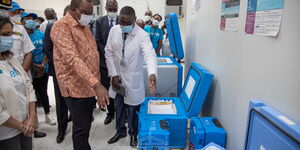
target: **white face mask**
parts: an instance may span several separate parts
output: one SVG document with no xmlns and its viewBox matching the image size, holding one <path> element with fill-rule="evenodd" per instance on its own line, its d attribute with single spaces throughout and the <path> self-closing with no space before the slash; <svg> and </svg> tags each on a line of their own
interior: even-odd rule
<svg viewBox="0 0 300 150">
<path fill-rule="evenodd" d="M 80 18 L 79 23 L 83 26 L 88 26 L 92 19 L 93 19 L 93 15 L 85 15 L 81 14 L 81 20 Z"/>
<path fill-rule="evenodd" d="M 117 12 L 109 12 L 108 11 L 107 16 L 112 19 L 116 19 L 117 17 Z"/>
<path fill-rule="evenodd" d="M 151 20 L 151 16 L 146 15 L 144 19 L 145 22 L 147 22 Z"/>
<path fill-rule="evenodd" d="M 152 23 L 154 26 L 158 26 L 159 24 L 161 22 L 155 19 L 154 20 L 153 18 Z"/>
<path fill-rule="evenodd" d="M 21 21 L 21 16 L 19 15 L 14 15 L 16 16 L 10 17 L 10 20 L 15 23 L 20 23 Z"/>
</svg>

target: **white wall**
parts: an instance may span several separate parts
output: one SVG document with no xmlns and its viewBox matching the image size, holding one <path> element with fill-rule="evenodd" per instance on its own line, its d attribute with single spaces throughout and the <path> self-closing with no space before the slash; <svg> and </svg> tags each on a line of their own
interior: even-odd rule
<svg viewBox="0 0 300 150">
<path fill-rule="evenodd" d="M 65 7 L 69 4 L 71 0 L 14 0 L 17 2 L 21 5 L 21 7 L 25 9 L 27 12 L 31 12 L 36 13 L 40 16 L 44 17 L 44 10 L 47 8 L 52 8 L 56 11 L 58 18 L 62 17 L 63 15 L 63 11 Z"/>
<path fill-rule="evenodd" d="M 118 12 L 125 6 L 130 6 L 134 8 L 136 13 L 137 19 L 144 19 L 144 14 L 146 10 L 150 9 L 153 13 L 154 14 L 158 13 L 159 14 L 164 18 L 165 10 L 165 0 L 117 0 L 118 2 L 119 9 Z M 106 15 L 107 13 L 105 9 L 105 3 L 106 1 L 104 0 L 103 11 L 104 11 L 103 14 Z"/>
<path fill-rule="evenodd" d="M 300 24 L 300 8 L 300 0 L 286 0 L 283 18 L 280 32 L 278 37 L 269 37 L 253 35 L 246 35 L 244 32 L 244 26 L 246 18 L 247 0 L 241 0 L 240 19 L 239 32 L 228 32 L 219 30 L 220 20 L 221 0 L 201 0 L 201 7 L 194 20 L 191 16 L 191 6 L 192 0 L 188 0 L 187 9 L 186 38 L 186 58 L 188 62 L 186 66 L 189 67 L 190 62 L 194 61 L 203 65 L 211 71 L 215 76 L 214 82 L 208 96 L 204 109 L 203 115 L 212 115 L 218 117 L 228 133 L 228 141 L 227 145 L 229 150 L 239 150 L 243 149 L 249 99 L 259 99 L 264 101 L 271 106 L 277 109 L 299 123 L 300 121 L 300 99 L 300 66 L 300 32 L 299 28 Z"/>
<path fill-rule="evenodd" d="M 59 18 L 62 17 L 65 6 L 69 4 L 71 0 L 14 0 L 17 2 L 21 5 L 21 7 L 26 9 L 26 11 L 31 12 L 37 13 L 40 16 L 44 16 L 44 10 L 47 8 L 54 8 L 54 9 L 57 13 Z M 146 11 L 148 7 L 154 14 L 157 13 L 163 16 L 164 18 L 165 10 L 165 0 L 117 0 L 119 4 L 119 12 L 123 6 L 131 6 L 135 9 L 137 17 L 143 19 L 145 11 Z M 103 4 L 103 14 L 106 15 L 105 6 L 106 0 L 102 0 Z"/>
</svg>

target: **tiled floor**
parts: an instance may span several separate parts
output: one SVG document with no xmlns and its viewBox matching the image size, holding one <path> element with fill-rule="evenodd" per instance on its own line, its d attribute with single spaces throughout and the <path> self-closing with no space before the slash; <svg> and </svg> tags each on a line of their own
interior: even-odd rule
<svg viewBox="0 0 300 150">
<path fill-rule="evenodd" d="M 90 145 L 93 150 L 130 150 L 134 149 L 129 146 L 129 136 L 122 139 L 117 143 L 109 145 L 107 142 L 115 133 L 115 122 L 108 125 L 104 125 L 103 123 L 106 116 L 106 112 L 99 111 L 98 109 L 94 111 L 94 116 L 95 120 L 93 121 L 92 126 L 90 133 Z M 37 150 L 72 150 L 72 135 L 71 133 L 72 123 L 69 123 L 67 131 L 67 134 L 63 143 L 59 144 L 56 143 L 57 125 L 51 126 L 45 123 L 44 112 L 42 108 L 38 108 L 38 114 L 40 125 L 39 130 L 47 133 L 47 136 L 44 138 L 34 139 L 34 149 Z M 51 116 L 56 118 L 54 93 L 52 78 L 49 79 L 48 92 L 51 106 Z"/>
</svg>

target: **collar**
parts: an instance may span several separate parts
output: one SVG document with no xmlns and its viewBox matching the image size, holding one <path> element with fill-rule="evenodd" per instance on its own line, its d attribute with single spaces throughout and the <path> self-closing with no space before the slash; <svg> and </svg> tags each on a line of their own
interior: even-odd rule
<svg viewBox="0 0 300 150">
<path fill-rule="evenodd" d="M 117 20 L 117 16 L 116 18 L 110 18 L 107 14 L 108 21 L 112 20 L 115 21 Z"/>
<path fill-rule="evenodd" d="M 67 22 L 73 26 L 79 26 L 80 25 L 76 19 L 74 18 L 73 17 L 68 11 L 66 15 L 65 16 L 65 20 L 66 18 Z"/>
</svg>

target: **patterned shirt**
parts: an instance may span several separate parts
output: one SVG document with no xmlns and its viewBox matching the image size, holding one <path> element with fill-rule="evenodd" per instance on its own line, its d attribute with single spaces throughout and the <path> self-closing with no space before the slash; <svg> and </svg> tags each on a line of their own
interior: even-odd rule
<svg viewBox="0 0 300 150">
<path fill-rule="evenodd" d="M 94 97 L 95 93 L 92 87 L 93 86 L 100 82 L 99 65 L 99 51 L 98 53 L 95 40 L 89 28 L 80 26 L 80 25 L 68 12 L 63 18 L 55 22 L 51 31 L 51 38 L 53 42 L 54 47 L 54 51 L 53 58 L 56 74 L 61 92 L 63 97 L 83 98 Z"/>
</svg>

